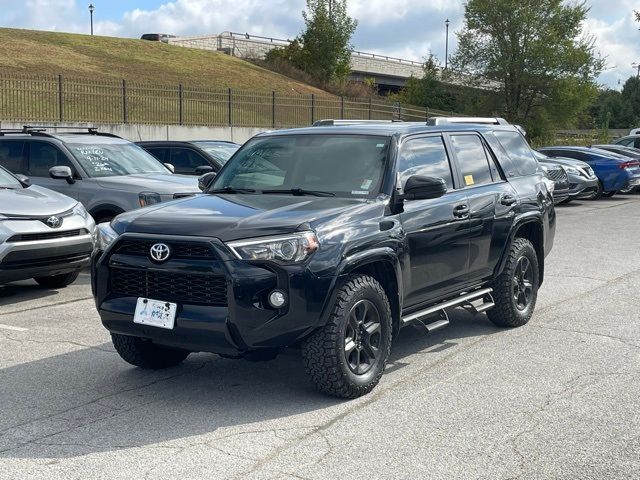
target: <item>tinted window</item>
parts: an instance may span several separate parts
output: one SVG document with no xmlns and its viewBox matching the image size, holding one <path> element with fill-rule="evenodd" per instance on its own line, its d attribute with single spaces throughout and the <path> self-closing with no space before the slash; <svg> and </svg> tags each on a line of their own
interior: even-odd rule
<svg viewBox="0 0 640 480">
<path fill-rule="evenodd" d="M 265 137 L 253 139 L 234 155 L 214 181 L 212 189 L 220 189 L 226 187 L 252 189 L 258 191 L 274 189 L 297 189 L 327 191 L 341 197 L 356 198 L 370 198 L 379 193 L 387 160 L 390 141 L 389 137 L 364 136 L 340 134 L 308 134 Z"/>
<path fill-rule="evenodd" d="M 169 161 L 175 168 L 176 173 L 195 173 L 195 169 L 201 166 L 208 165 L 208 162 L 199 154 L 193 150 L 181 148 L 172 148 L 170 151 L 170 159 Z"/>
<path fill-rule="evenodd" d="M 169 174 L 170 172 L 158 160 L 143 149 L 135 144 L 127 142 L 109 143 L 70 143 L 66 144 L 77 160 L 91 177 L 104 177 L 134 174 L 154 173 Z"/>
<path fill-rule="evenodd" d="M 398 169 L 401 179 L 401 184 L 404 185 L 410 176 L 417 175 L 431 177 L 442 178 L 446 181 L 448 189 L 453 189 L 452 175 L 449 160 L 442 139 L 439 137 L 428 137 L 409 140 L 402 147 L 398 162 Z"/>
<path fill-rule="evenodd" d="M 158 148 L 142 147 L 146 150 L 157 159 L 162 162 L 165 162 L 166 148 Z"/>
<path fill-rule="evenodd" d="M 514 167 L 516 168 L 519 175 L 530 175 L 536 173 L 537 169 L 537 162 L 533 155 L 530 147 L 520 133 L 511 131 L 495 131 L 495 135 L 501 144 L 507 152 L 513 161 Z"/>
<path fill-rule="evenodd" d="M 36 177 L 49 177 L 49 169 L 55 166 L 69 166 L 75 173 L 75 168 L 58 148 L 48 143 L 40 142 L 32 142 L 29 146 L 29 158 L 27 170 L 28 175 Z"/>
<path fill-rule="evenodd" d="M 17 174 L 24 173 L 23 157 L 23 153 L 25 142 L 21 141 L 2 141 L 0 144 L 0 164 L 8 170 Z"/>
<path fill-rule="evenodd" d="M 453 135 L 451 138 L 452 143 L 463 178 L 464 185 L 468 186 L 488 184 L 493 182 L 490 166 L 484 146 L 480 138 L 475 135 Z"/>
</svg>

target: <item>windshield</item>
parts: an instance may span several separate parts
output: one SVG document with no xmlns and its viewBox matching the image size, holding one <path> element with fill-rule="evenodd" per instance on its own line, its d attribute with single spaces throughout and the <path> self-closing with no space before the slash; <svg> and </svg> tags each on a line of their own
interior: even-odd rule
<svg viewBox="0 0 640 480">
<path fill-rule="evenodd" d="M 194 143 L 212 157 L 219 163 L 223 166 L 240 147 L 239 145 L 228 143 L 204 142 L 194 142 Z"/>
<path fill-rule="evenodd" d="M 0 188 L 8 188 L 12 189 L 17 188 L 22 188 L 22 184 L 12 175 L 4 169 L 0 167 Z"/>
<path fill-rule="evenodd" d="M 109 144 L 103 143 L 95 144 L 87 143 L 80 144 L 68 143 L 67 146 L 90 177 L 105 177 L 147 173 L 158 173 L 169 174 L 168 169 L 152 156 L 140 147 L 132 143 L 117 143 Z"/>
<path fill-rule="evenodd" d="M 378 194 L 381 185 L 389 148 L 390 138 L 373 136 L 314 134 L 265 137 L 252 140 L 241 149 L 215 179 L 210 190 L 235 189 L 253 190 L 257 193 L 267 190 L 288 190 L 324 192 L 340 197 L 359 198 L 369 198 Z"/>
</svg>

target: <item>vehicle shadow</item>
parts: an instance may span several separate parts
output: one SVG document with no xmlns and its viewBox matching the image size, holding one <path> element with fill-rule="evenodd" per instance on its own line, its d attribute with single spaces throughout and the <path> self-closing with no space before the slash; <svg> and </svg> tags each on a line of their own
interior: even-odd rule
<svg viewBox="0 0 640 480">
<path fill-rule="evenodd" d="M 64 289 L 50 289 L 39 286 L 36 282 L 32 280 L 24 281 L 0 285 L 0 308 L 4 306 L 14 305 L 19 302 L 29 302 L 35 300 L 59 296 Z M 80 286 L 89 286 L 91 281 L 90 276 L 83 272 L 75 282 L 69 288 Z"/>
<path fill-rule="evenodd" d="M 224 359 L 215 355 L 199 354 L 190 356 L 181 366 L 161 371 L 150 372 L 128 366 L 116 354 L 109 343 L 0 369 L 0 393 L 3 414 L 0 418 L 0 458 L 68 458 L 100 452 L 139 447 L 211 433 L 222 427 L 248 425 L 302 414 L 339 406 L 347 401 L 324 396 L 316 392 L 305 374 L 297 351 L 293 348 L 271 362 L 259 363 Z M 427 336 L 424 327 L 406 327 L 396 340 L 387 373 L 392 376 L 394 371 L 447 349 L 453 351 L 463 338 L 487 335 L 499 332 L 484 315 L 475 316 L 456 309 L 449 327 Z"/>
</svg>

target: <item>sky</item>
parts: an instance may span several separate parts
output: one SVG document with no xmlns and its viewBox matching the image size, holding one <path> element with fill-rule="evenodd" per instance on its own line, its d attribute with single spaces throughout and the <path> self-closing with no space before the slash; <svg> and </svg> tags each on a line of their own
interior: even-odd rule
<svg viewBox="0 0 640 480">
<path fill-rule="evenodd" d="M 301 12 L 306 4 L 303 0 L 94 0 L 94 33 L 101 35 L 128 37 L 138 37 L 143 33 L 159 32 L 180 35 L 210 34 L 231 31 L 283 38 L 293 38 L 303 29 Z M 349 0 L 349 13 L 360 21 L 353 41 L 354 49 L 420 61 L 431 52 L 443 62 L 445 55 L 445 19 L 450 19 L 450 54 L 456 47 L 455 31 L 462 28 L 464 0 Z M 640 24 L 634 21 L 633 8 L 640 8 L 640 0 L 586 0 L 591 9 L 585 25 L 585 32 L 595 38 L 597 48 L 607 62 L 607 69 L 598 80 L 604 85 L 618 89 L 625 80 L 636 72 L 632 64 L 640 61 Z M 89 33 L 88 0 L 0 0 L 0 26 L 82 33 Z"/>
</svg>

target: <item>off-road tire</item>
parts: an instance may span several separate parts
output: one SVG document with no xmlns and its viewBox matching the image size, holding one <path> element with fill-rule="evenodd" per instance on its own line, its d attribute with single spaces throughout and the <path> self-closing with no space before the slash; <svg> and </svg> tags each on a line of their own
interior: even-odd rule
<svg viewBox="0 0 640 480">
<path fill-rule="evenodd" d="M 503 271 L 493 283 L 493 294 L 495 307 L 487 312 L 488 317 L 496 326 L 512 328 L 523 326 L 530 320 L 535 309 L 539 284 L 539 266 L 536 251 L 529 240 L 522 238 L 515 238 L 510 248 L 506 264 Z M 532 296 L 528 305 L 523 311 L 516 306 L 516 301 L 514 297 L 514 279 L 518 263 L 523 256 L 529 260 L 533 275 L 532 288 Z"/>
<path fill-rule="evenodd" d="M 111 334 L 113 344 L 117 352 L 123 360 L 135 366 L 145 369 L 163 369 L 177 365 L 187 358 L 190 352 L 188 351 L 157 345 L 148 340 L 137 337 L 115 334 Z"/>
<path fill-rule="evenodd" d="M 320 392 L 333 396 L 352 399 L 368 394 L 378 383 L 384 371 L 390 352 L 392 336 L 392 319 L 389 301 L 382 286 L 374 278 L 364 275 L 351 275 L 339 290 L 327 324 L 318 330 L 302 343 L 302 355 L 306 371 Z M 345 337 L 349 323 L 349 317 L 354 306 L 363 300 L 368 301 L 375 307 L 380 322 L 380 331 L 378 355 L 368 371 L 360 375 L 353 372 L 349 366 L 345 352 Z"/>
<path fill-rule="evenodd" d="M 69 273 L 50 276 L 39 277 L 35 277 L 34 280 L 41 286 L 45 288 L 54 289 L 64 288 L 68 286 L 74 282 L 79 277 L 80 269 Z"/>
</svg>

